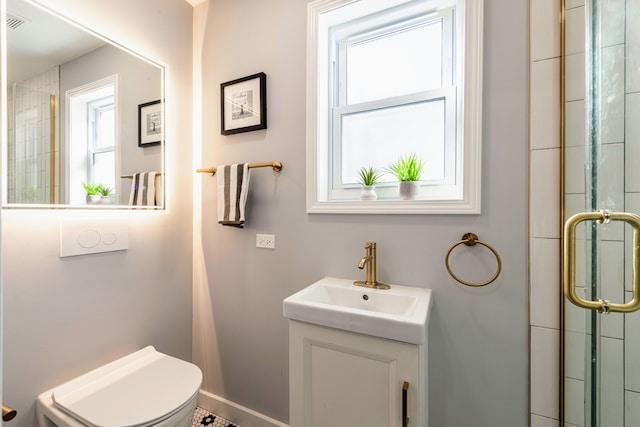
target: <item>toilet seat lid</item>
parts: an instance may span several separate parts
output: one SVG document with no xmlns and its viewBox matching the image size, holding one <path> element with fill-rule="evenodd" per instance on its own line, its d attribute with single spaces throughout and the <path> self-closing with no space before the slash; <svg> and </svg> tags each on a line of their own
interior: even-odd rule
<svg viewBox="0 0 640 427">
<path fill-rule="evenodd" d="M 187 403 L 199 389 L 202 379 L 202 374 L 199 368 L 192 364 L 156 351 L 152 345 L 99 368 L 55 388 L 52 392 L 51 396 L 55 406 L 92 427 L 128 427 L 146 425 L 164 419 Z"/>
</svg>

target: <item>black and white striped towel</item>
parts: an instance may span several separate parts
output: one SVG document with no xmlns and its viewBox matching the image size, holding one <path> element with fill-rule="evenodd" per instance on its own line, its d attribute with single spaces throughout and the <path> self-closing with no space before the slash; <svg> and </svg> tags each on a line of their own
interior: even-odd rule
<svg viewBox="0 0 640 427">
<path fill-rule="evenodd" d="M 158 172 L 144 172 L 142 173 L 137 173 L 133 174 L 132 184 L 130 192 L 129 201 L 129 206 L 154 206 L 158 205 L 156 198 L 156 176 L 159 175 Z"/>
<path fill-rule="evenodd" d="M 223 225 L 238 227 L 243 228 L 245 221 L 245 206 L 248 194 L 249 180 L 249 163 L 238 164 L 218 166 L 217 170 L 218 198 L 218 222 Z"/>
</svg>

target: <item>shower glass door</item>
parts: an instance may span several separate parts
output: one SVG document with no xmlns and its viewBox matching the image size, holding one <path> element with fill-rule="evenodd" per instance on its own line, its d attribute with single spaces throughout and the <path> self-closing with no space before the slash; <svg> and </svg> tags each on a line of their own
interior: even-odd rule
<svg viewBox="0 0 640 427">
<path fill-rule="evenodd" d="M 594 212 L 602 210 L 640 214 L 640 80 L 640 0 L 564 0 L 563 68 L 564 72 L 564 220 L 579 212 Z M 593 310 L 577 307 L 565 298 L 563 313 L 563 426 L 616 427 L 640 426 L 640 312 L 601 314 Z M 575 228 L 575 272 L 576 296 L 594 302 L 600 299 L 622 304 L 632 299 L 632 227 L 621 220 L 604 223 L 590 220 L 581 222 Z"/>
</svg>

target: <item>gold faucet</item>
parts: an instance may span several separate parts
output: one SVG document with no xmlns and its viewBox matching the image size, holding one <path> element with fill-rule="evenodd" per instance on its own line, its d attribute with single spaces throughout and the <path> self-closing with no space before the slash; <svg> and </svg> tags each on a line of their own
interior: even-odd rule
<svg viewBox="0 0 640 427">
<path fill-rule="evenodd" d="M 354 285 L 370 288 L 379 289 L 390 289 L 390 286 L 386 284 L 377 282 L 376 275 L 376 242 L 367 242 L 365 246 L 366 254 L 358 263 L 358 269 L 364 269 L 365 265 L 367 266 L 366 273 L 366 281 L 354 281 Z"/>
</svg>

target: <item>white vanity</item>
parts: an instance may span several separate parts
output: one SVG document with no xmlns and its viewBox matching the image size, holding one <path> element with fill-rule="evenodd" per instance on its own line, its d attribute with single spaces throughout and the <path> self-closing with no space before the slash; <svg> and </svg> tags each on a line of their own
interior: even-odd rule
<svg viewBox="0 0 640 427">
<path fill-rule="evenodd" d="M 290 338 L 290 427 L 333 426 L 403 427 L 426 427 L 428 423 L 427 331 L 432 300 L 431 290 L 420 288 L 392 285 L 390 290 L 367 289 L 354 286 L 352 280 L 325 278 L 283 300 L 284 314 L 289 320 Z"/>
</svg>

